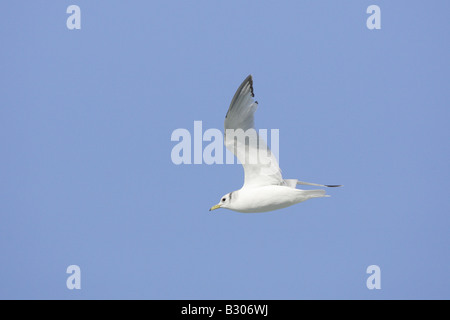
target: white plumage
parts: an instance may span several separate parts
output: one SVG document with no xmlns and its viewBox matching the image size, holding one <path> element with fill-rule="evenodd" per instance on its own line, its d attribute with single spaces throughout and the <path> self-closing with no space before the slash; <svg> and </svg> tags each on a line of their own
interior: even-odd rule
<svg viewBox="0 0 450 320">
<path fill-rule="evenodd" d="M 296 189 L 297 184 L 321 186 L 326 187 L 336 187 L 340 185 L 324 185 L 299 181 L 295 179 L 283 179 L 277 160 L 271 152 L 264 140 L 259 137 L 254 127 L 254 114 L 259 104 L 254 99 L 252 75 L 249 75 L 238 88 L 231 102 L 224 122 L 225 132 L 224 145 L 235 154 L 243 166 L 245 175 L 243 187 L 239 190 L 229 193 L 222 197 L 219 203 L 209 210 L 225 208 L 244 213 L 263 212 L 284 208 L 312 198 L 327 197 L 324 190 L 306 190 Z"/>
</svg>

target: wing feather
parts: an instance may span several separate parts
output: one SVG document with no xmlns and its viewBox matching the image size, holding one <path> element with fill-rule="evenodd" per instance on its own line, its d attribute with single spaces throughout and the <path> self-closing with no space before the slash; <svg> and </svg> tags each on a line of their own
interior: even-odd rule
<svg viewBox="0 0 450 320">
<path fill-rule="evenodd" d="M 284 183 L 278 163 L 275 157 L 267 146 L 266 142 L 258 135 L 254 127 L 254 114 L 259 104 L 254 100 L 253 83 L 252 75 L 249 75 L 238 88 L 231 102 L 224 121 L 225 133 L 224 143 L 228 150 L 234 153 L 243 166 L 245 175 L 244 187 L 251 187 L 269 185 L 283 185 Z"/>
</svg>

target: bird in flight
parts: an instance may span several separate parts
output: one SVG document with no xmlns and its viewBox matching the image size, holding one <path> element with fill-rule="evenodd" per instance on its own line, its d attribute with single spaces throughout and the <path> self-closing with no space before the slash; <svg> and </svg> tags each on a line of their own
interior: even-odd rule
<svg viewBox="0 0 450 320">
<path fill-rule="evenodd" d="M 312 198 L 329 197 L 323 189 L 311 190 L 296 189 L 296 185 L 305 185 L 325 187 L 338 187 L 342 185 L 325 185 L 300 181 L 296 179 L 283 179 L 278 163 L 263 139 L 257 134 L 254 125 L 254 115 L 259 102 L 254 101 L 253 82 L 252 76 L 250 74 L 238 88 L 230 104 L 224 123 L 225 130 L 224 143 L 227 149 L 233 152 L 244 168 L 244 183 L 241 189 L 228 193 L 221 198 L 219 203 L 210 208 L 210 211 L 220 208 L 228 209 L 239 212 L 248 213 L 267 212 L 287 207 L 307 200 Z"/>
</svg>

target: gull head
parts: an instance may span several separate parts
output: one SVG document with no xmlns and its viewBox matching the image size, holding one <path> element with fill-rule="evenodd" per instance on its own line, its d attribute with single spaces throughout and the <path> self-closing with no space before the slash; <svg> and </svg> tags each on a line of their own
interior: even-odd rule
<svg viewBox="0 0 450 320">
<path fill-rule="evenodd" d="M 230 200 L 231 202 L 232 194 L 234 192 L 232 192 L 225 195 L 221 198 L 220 202 L 209 209 L 209 211 L 211 211 L 220 208 L 229 208 Z"/>
</svg>

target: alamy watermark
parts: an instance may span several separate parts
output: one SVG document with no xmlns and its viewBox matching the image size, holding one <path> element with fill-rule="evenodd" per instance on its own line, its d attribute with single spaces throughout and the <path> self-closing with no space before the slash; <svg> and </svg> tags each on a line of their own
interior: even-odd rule
<svg viewBox="0 0 450 320">
<path fill-rule="evenodd" d="M 79 6 L 75 5 L 71 5 L 67 7 L 66 13 L 71 15 L 67 18 L 66 23 L 66 25 L 69 30 L 80 30 L 81 28 L 81 10 Z"/>
<path fill-rule="evenodd" d="M 179 128 L 174 130 L 171 135 L 171 141 L 178 142 L 172 149 L 171 154 L 171 159 L 173 163 L 177 165 L 184 164 L 233 164 L 237 163 L 242 164 L 268 164 L 271 154 L 279 160 L 279 129 L 270 129 L 270 149 L 266 143 L 268 136 L 268 129 L 262 129 L 259 130 L 249 129 L 245 131 L 241 129 L 227 129 L 224 136 L 221 130 L 213 128 L 208 129 L 203 132 L 203 125 L 202 121 L 194 121 L 193 134 L 187 129 Z M 235 155 L 226 148 L 224 144 L 224 138 L 228 148 L 234 148 L 238 161 L 235 161 Z M 206 146 L 203 142 L 207 142 Z"/>
<path fill-rule="evenodd" d="M 369 290 L 377 289 L 381 289 L 381 270 L 379 266 L 377 265 L 371 265 L 367 267 L 366 272 L 366 273 L 371 275 L 366 279 L 366 285 Z"/>
<path fill-rule="evenodd" d="M 67 267 L 66 272 L 66 273 L 71 275 L 66 279 L 66 285 L 69 290 L 71 290 L 75 289 L 80 290 L 81 288 L 81 270 L 79 266 L 77 265 L 71 265 Z"/>
<path fill-rule="evenodd" d="M 66 19 L 66 25 L 69 30 L 81 30 L 81 8 L 77 5 L 69 5 L 66 10 L 66 13 L 71 15 Z M 377 5 L 371 5 L 366 9 L 366 13 L 371 15 L 366 19 L 366 25 L 369 30 L 377 29 L 377 30 L 381 29 L 381 8 Z"/>
<path fill-rule="evenodd" d="M 374 29 L 378 30 L 381 29 L 381 10 L 379 6 L 375 5 L 371 5 L 367 8 L 366 13 L 368 14 L 372 14 L 367 18 L 366 23 L 366 25 L 369 30 L 374 30 Z"/>
</svg>

